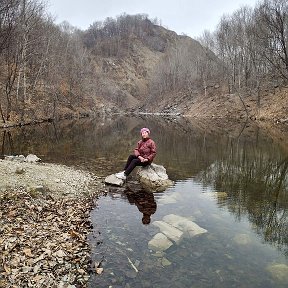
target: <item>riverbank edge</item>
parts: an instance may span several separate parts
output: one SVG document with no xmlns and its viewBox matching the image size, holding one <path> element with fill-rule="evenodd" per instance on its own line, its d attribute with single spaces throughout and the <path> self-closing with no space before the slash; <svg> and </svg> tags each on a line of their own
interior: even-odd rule
<svg viewBox="0 0 288 288">
<path fill-rule="evenodd" d="M 201 117 L 197 116 L 190 116 L 185 114 L 177 113 L 143 112 L 139 113 L 129 112 L 118 112 L 120 113 L 106 114 L 110 116 L 112 115 L 125 116 L 153 116 L 167 118 L 181 117 L 186 119 L 200 121 L 204 120 L 208 120 L 213 126 L 213 121 L 216 126 L 218 122 L 222 122 L 224 119 L 227 123 L 229 122 L 233 124 L 240 121 L 245 122 L 251 121 L 262 126 L 266 123 L 270 126 L 277 126 L 288 127 L 288 119 L 276 118 L 278 119 L 266 117 L 266 118 L 261 117 L 261 119 L 251 119 L 250 117 L 246 119 L 237 117 L 223 117 L 205 116 Z M 46 119 L 34 120 L 25 122 L 13 123 L 4 123 L 0 122 L 0 129 L 9 129 L 26 126 L 31 126 L 46 123 L 60 122 L 64 120 L 74 120 L 86 118 L 92 119 L 96 116 L 86 115 L 80 116 L 82 117 L 77 116 L 65 117 L 57 119 L 48 118 Z"/>
<path fill-rule="evenodd" d="M 116 113 L 107 113 L 107 114 L 99 113 L 96 115 L 105 115 L 112 116 L 110 115 L 127 116 L 153 116 L 167 118 L 181 117 L 189 119 L 202 120 L 207 120 L 210 122 L 216 122 L 225 120 L 230 122 L 237 122 L 240 120 L 243 122 L 250 121 L 254 122 L 258 124 L 262 123 L 268 123 L 268 125 L 288 126 L 288 118 L 283 119 L 283 117 L 263 117 L 259 118 L 249 117 L 245 118 L 241 117 L 233 116 L 228 117 L 224 116 L 213 116 L 215 115 L 210 116 L 206 115 L 200 116 L 194 116 L 188 115 L 184 113 L 176 113 L 154 112 L 141 112 L 137 113 L 133 112 L 118 112 Z M 0 122 L 0 129 L 5 129 L 36 125 L 44 123 L 48 123 L 57 122 L 65 120 L 74 120 L 86 118 L 92 119 L 95 118 L 95 114 L 86 113 L 79 115 L 73 115 L 65 116 L 57 118 L 37 119 L 24 122 L 5 122 L 7 123 Z"/>
<path fill-rule="evenodd" d="M 4 122 L 6 123 L 0 122 L 0 129 L 4 129 L 20 127 L 24 126 L 35 125 L 45 123 L 57 122 L 57 121 L 73 119 L 79 119 L 92 117 L 90 113 L 88 112 L 86 113 L 68 114 L 60 116 L 56 118 L 47 118 L 35 119 L 26 121 L 14 122 L 8 121 Z"/>
</svg>

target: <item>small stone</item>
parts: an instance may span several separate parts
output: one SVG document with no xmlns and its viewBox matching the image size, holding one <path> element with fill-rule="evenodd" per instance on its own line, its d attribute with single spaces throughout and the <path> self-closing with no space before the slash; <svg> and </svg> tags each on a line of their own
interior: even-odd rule
<svg viewBox="0 0 288 288">
<path fill-rule="evenodd" d="M 224 199 L 228 197 L 228 194 L 225 192 L 216 192 L 216 194 L 217 198 Z"/>
<path fill-rule="evenodd" d="M 14 161 L 21 162 L 19 163 L 25 162 L 25 156 L 21 155 L 18 155 L 14 157 Z"/>
<path fill-rule="evenodd" d="M 17 167 L 16 168 L 15 173 L 18 174 L 24 174 L 25 173 L 25 169 L 23 167 L 19 166 Z"/>
<path fill-rule="evenodd" d="M 134 264 L 136 268 L 137 267 L 138 268 L 140 264 L 140 261 L 138 260 L 136 260 Z"/>
<path fill-rule="evenodd" d="M 129 278 L 132 279 L 137 277 L 137 272 L 133 270 L 129 271 L 131 270 L 127 271 L 126 271 L 125 275 Z"/>
<path fill-rule="evenodd" d="M 158 257 L 160 258 L 164 256 L 165 253 L 161 251 L 156 251 L 156 253 L 152 254 L 153 256 Z"/>
<path fill-rule="evenodd" d="M 45 189 L 44 186 L 40 185 L 39 186 L 35 186 L 34 189 L 36 192 L 40 192 L 43 193 Z"/>
<path fill-rule="evenodd" d="M 161 261 L 161 264 L 164 266 L 170 266 L 172 264 L 167 258 L 163 257 Z"/>
<path fill-rule="evenodd" d="M 238 234 L 232 239 L 239 245 L 246 245 L 250 243 L 251 243 L 251 241 L 250 237 L 246 234 Z"/>
<path fill-rule="evenodd" d="M 5 158 L 4 159 L 8 161 L 13 161 L 14 160 L 14 156 L 10 155 L 12 156 L 8 155 L 10 156 L 5 156 Z"/>
<path fill-rule="evenodd" d="M 28 156 L 27 154 L 26 161 L 28 163 L 33 163 L 40 162 L 41 160 L 40 158 L 33 154 L 29 154 Z"/>
</svg>

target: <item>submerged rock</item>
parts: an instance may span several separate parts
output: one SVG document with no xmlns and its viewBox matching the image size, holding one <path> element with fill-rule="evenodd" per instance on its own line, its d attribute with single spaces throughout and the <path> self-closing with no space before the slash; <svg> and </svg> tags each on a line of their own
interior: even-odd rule
<svg viewBox="0 0 288 288">
<path fill-rule="evenodd" d="M 247 234 L 236 234 L 233 239 L 235 243 L 236 242 L 239 245 L 247 245 L 251 243 L 251 239 L 250 238 Z"/>
<path fill-rule="evenodd" d="M 138 170 L 137 175 L 139 179 L 139 181 L 145 190 L 147 190 L 151 192 L 160 192 L 164 191 L 167 187 L 172 186 L 174 182 L 168 178 L 168 176 L 166 172 L 166 170 L 163 166 L 152 163 L 152 164 L 145 167 L 140 167 Z"/>
<path fill-rule="evenodd" d="M 169 247 L 173 245 L 173 244 L 165 235 L 161 233 L 157 233 L 148 243 L 149 250 L 150 249 L 154 251 L 164 251 L 168 249 Z"/>
<path fill-rule="evenodd" d="M 124 180 L 122 179 L 117 178 L 115 175 L 116 174 L 112 174 L 108 176 L 105 179 L 105 183 L 111 185 L 119 186 L 123 186 L 124 184 Z"/>
<path fill-rule="evenodd" d="M 166 236 L 171 240 L 177 244 L 179 243 L 182 237 L 183 233 L 183 232 L 167 223 L 163 221 L 154 221 L 152 224 L 156 226 L 160 229 L 161 233 L 162 233 Z"/>
<path fill-rule="evenodd" d="M 172 244 L 173 243 L 179 244 L 181 240 L 185 237 L 191 238 L 195 236 L 200 234 L 207 233 L 206 229 L 202 228 L 192 221 L 187 218 L 174 214 L 170 214 L 163 217 L 163 221 L 154 221 L 152 224 L 158 227 L 161 233 L 156 234 L 148 244 L 148 246 L 151 245 L 155 248 L 154 251 L 164 251 L 159 249 L 158 245 L 161 247 L 161 241 L 167 238 Z M 162 234 L 161 238 L 158 234 Z M 160 242 L 160 244 L 158 244 L 158 239 Z M 171 246 L 170 245 L 167 249 Z"/>
<path fill-rule="evenodd" d="M 276 280 L 284 283 L 288 283 L 288 266 L 284 264 L 273 264 L 269 266 L 265 269 L 271 273 L 272 277 Z"/>
<path fill-rule="evenodd" d="M 165 267 L 166 266 L 170 266 L 172 264 L 167 258 L 163 257 L 161 260 L 161 264 Z"/>
<path fill-rule="evenodd" d="M 177 203 L 181 198 L 182 197 L 180 193 L 178 192 L 174 192 L 170 194 L 166 194 L 166 192 L 159 200 L 158 198 L 158 203 L 162 205 Z"/>
<path fill-rule="evenodd" d="M 187 218 L 178 215 L 172 214 L 170 214 L 163 217 L 163 221 L 184 232 L 186 237 L 193 237 L 200 234 L 207 233 L 207 230 L 201 227 L 192 221 Z"/>
</svg>

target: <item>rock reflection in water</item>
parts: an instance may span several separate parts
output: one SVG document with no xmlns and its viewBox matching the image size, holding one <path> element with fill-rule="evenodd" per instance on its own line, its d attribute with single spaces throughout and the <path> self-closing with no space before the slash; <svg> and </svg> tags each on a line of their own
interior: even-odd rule
<svg viewBox="0 0 288 288">
<path fill-rule="evenodd" d="M 144 225 L 148 225 L 151 221 L 151 215 L 155 213 L 157 208 L 157 206 L 153 193 L 147 192 L 143 190 L 137 191 L 133 190 L 132 191 L 130 187 L 127 187 L 127 189 L 125 193 L 130 204 L 135 205 L 138 209 L 143 215 L 142 218 L 142 222 Z"/>
</svg>

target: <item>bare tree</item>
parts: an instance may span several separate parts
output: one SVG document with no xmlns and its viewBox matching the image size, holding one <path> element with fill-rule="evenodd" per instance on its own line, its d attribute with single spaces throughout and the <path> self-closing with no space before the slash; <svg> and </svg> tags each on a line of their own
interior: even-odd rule
<svg viewBox="0 0 288 288">
<path fill-rule="evenodd" d="M 262 4 L 261 2 L 255 10 L 255 14 L 256 24 L 258 27 L 256 33 L 259 43 L 262 47 L 260 51 L 262 56 L 266 61 L 270 71 L 269 72 L 275 74 L 271 71 L 276 69 L 279 76 L 287 81 L 288 79 L 288 4 L 286 0 L 264 0 Z"/>
</svg>

